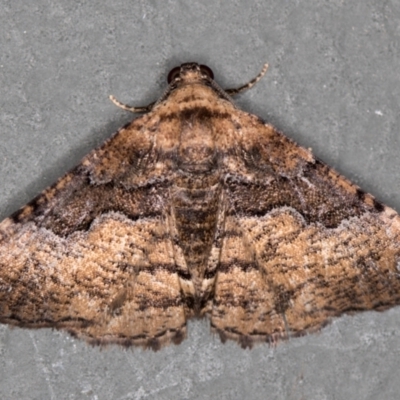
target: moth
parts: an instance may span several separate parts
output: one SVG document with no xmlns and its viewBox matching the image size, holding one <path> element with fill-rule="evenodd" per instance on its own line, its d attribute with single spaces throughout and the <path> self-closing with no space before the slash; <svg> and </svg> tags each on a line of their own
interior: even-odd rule
<svg viewBox="0 0 400 400">
<path fill-rule="evenodd" d="M 146 113 L 122 128 L 101 146 L 90 153 L 70 172 L 0 224 L 0 323 L 30 328 L 48 327 L 62 329 L 93 344 L 138 345 L 155 350 L 169 343 L 179 343 L 186 337 L 186 322 L 193 317 L 209 317 L 212 331 L 218 333 L 223 341 L 231 338 L 247 348 L 258 342 L 272 343 L 318 330 L 338 315 L 366 310 L 382 310 L 400 303 L 400 219 L 395 211 L 384 205 L 313 156 L 310 150 L 301 147 L 256 116 L 239 109 L 232 103 L 231 96 L 253 86 L 265 73 L 267 66 L 249 83 L 237 89 L 224 90 L 214 81 L 211 68 L 195 63 L 185 63 L 169 72 L 167 90 L 158 101 L 145 107 L 130 107 L 112 99 L 119 106 L 129 111 Z"/>
</svg>

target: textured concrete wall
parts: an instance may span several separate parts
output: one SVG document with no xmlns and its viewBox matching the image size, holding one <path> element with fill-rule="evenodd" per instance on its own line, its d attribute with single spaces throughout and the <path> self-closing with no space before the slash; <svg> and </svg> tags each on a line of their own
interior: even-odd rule
<svg viewBox="0 0 400 400">
<path fill-rule="evenodd" d="M 165 87 L 165 77 L 171 67 L 186 61 L 198 61 L 213 68 L 218 82 L 225 88 L 241 84 L 258 73 L 265 60 L 271 65 L 268 74 L 254 89 L 238 98 L 237 105 L 269 121 L 301 144 L 312 148 L 315 154 L 390 206 L 400 210 L 400 30 L 400 1 L 368 0 L 357 2 L 305 0 L 297 1 L 138 1 L 116 0 L 105 2 L 0 0 L 0 90 L 1 94 L 0 157 L 0 216 L 4 217 L 24 204 L 78 162 L 81 157 L 132 117 L 111 104 L 107 96 L 112 93 L 122 101 L 138 105 L 146 104 L 157 98 Z M 243 350 L 234 343 L 221 344 L 218 338 L 211 336 L 206 321 L 189 323 L 189 338 L 179 346 L 168 347 L 156 353 L 139 349 L 127 350 L 112 346 L 105 349 L 93 348 L 60 332 L 0 328 L 0 399 L 7 399 L 292 399 L 399 399 L 400 308 L 384 312 L 342 317 L 319 333 L 280 344 L 276 349 L 261 345 L 252 350 Z"/>
</svg>

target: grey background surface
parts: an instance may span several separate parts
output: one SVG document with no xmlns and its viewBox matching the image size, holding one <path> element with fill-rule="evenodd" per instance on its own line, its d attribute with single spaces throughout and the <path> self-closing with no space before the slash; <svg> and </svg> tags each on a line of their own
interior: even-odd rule
<svg viewBox="0 0 400 400">
<path fill-rule="evenodd" d="M 185 61 L 197 61 L 213 67 L 218 82 L 224 87 L 238 86 L 257 74 L 266 60 L 270 66 L 267 76 L 253 89 L 236 99 L 239 106 L 266 119 L 304 146 L 311 147 L 316 155 L 387 204 L 400 211 L 400 61 L 400 2 L 376 0 L 354 1 L 202 1 L 140 1 L 114 0 L 110 2 L 0 0 L 0 103 L 0 218 L 6 217 L 79 162 L 80 158 L 133 117 L 114 106 L 107 98 L 110 93 L 125 102 L 141 106 L 155 100 L 165 87 L 166 75 L 171 68 Z M 234 343 L 221 344 L 218 338 L 211 335 L 206 321 L 189 322 L 189 337 L 183 344 L 166 348 L 156 353 L 139 349 L 126 350 L 119 347 L 93 348 L 61 332 L 46 330 L 33 331 L 0 326 L 0 399 L 9 399 L 399 399 L 400 388 L 400 307 L 382 313 L 371 312 L 339 318 L 319 333 L 282 343 L 275 349 L 262 344 L 251 350 L 243 350 Z"/>
</svg>

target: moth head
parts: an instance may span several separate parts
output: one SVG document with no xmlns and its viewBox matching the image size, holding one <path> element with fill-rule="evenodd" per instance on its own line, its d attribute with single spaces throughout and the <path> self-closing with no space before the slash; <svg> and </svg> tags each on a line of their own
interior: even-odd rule
<svg viewBox="0 0 400 400">
<path fill-rule="evenodd" d="M 193 63 L 185 63 L 178 67 L 173 68 L 168 75 L 168 84 L 172 85 L 176 85 L 182 83 L 208 82 L 212 81 L 214 77 L 213 71 L 209 67 L 204 65 L 200 65 L 196 63 L 192 62 Z"/>
</svg>

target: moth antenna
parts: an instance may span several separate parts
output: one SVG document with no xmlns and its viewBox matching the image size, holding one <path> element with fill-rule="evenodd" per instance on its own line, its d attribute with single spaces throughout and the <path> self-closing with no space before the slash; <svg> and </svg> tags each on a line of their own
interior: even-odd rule
<svg viewBox="0 0 400 400">
<path fill-rule="evenodd" d="M 266 62 L 263 67 L 260 73 L 254 78 L 244 85 L 238 88 L 235 88 L 223 90 L 229 95 L 232 96 L 238 94 L 251 88 L 265 75 L 268 69 L 268 65 Z"/>
<path fill-rule="evenodd" d="M 116 106 L 124 110 L 134 113 L 145 113 L 151 111 L 155 103 L 156 102 L 153 102 L 146 106 L 136 107 L 127 105 L 119 101 L 112 95 L 110 95 L 109 98 Z"/>
</svg>

